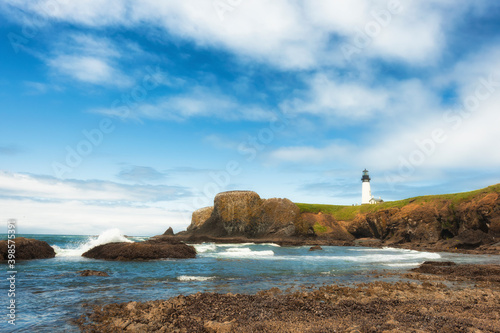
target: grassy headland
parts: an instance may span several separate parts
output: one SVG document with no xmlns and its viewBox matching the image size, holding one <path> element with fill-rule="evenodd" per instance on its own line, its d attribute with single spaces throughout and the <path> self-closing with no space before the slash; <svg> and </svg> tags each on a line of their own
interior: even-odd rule
<svg viewBox="0 0 500 333">
<path fill-rule="evenodd" d="M 401 208 L 409 204 L 422 204 L 434 201 L 444 201 L 449 202 L 454 205 L 458 205 L 462 202 L 470 200 L 477 196 L 493 192 L 500 193 L 500 184 L 496 184 L 485 188 L 473 191 L 452 194 L 432 195 L 420 196 L 396 201 L 384 202 L 380 204 L 370 205 L 359 205 L 355 206 L 337 205 L 318 204 L 296 203 L 302 213 L 320 213 L 332 215 L 337 221 L 349 221 L 354 219 L 359 214 L 363 214 L 393 208 Z"/>
</svg>

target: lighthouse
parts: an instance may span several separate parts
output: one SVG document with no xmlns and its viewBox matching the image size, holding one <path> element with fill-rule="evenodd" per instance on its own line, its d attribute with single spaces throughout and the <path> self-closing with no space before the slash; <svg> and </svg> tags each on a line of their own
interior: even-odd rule
<svg viewBox="0 0 500 333">
<path fill-rule="evenodd" d="M 362 183 L 362 199 L 361 204 L 371 204 L 372 197 L 370 185 L 370 179 L 368 170 L 365 169 L 363 172 L 362 179 L 361 177 Z"/>
</svg>

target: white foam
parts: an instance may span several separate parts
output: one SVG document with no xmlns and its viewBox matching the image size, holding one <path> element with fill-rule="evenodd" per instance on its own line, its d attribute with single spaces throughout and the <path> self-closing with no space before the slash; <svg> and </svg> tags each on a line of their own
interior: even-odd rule
<svg viewBox="0 0 500 333">
<path fill-rule="evenodd" d="M 229 243 L 227 244 L 217 244 L 218 247 L 242 247 L 251 245 L 255 245 L 255 243 Z"/>
<path fill-rule="evenodd" d="M 342 260 L 350 262 L 391 262 L 395 263 L 408 261 L 411 260 L 434 259 L 438 259 L 441 258 L 440 254 L 425 252 L 412 251 L 410 252 L 395 254 L 373 254 L 357 256 L 328 256 L 308 257 L 320 260 L 328 259 L 333 260 Z"/>
<path fill-rule="evenodd" d="M 215 244 L 211 243 L 203 243 L 201 244 L 194 244 L 195 250 L 196 248 L 197 253 L 201 253 L 210 252 L 216 251 L 217 247 Z"/>
<path fill-rule="evenodd" d="M 216 254 L 223 257 L 238 258 L 253 258 L 266 257 L 270 257 L 274 256 L 274 252 L 272 250 L 258 251 L 254 251 L 248 248 L 243 248 L 239 247 L 233 248 L 226 249 L 226 251 L 218 253 Z"/>
<path fill-rule="evenodd" d="M 189 276 L 183 275 L 178 277 L 177 276 L 177 280 L 182 281 L 205 281 L 215 279 L 215 277 L 211 276 L 212 277 L 198 276 Z"/>
<path fill-rule="evenodd" d="M 84 243 L 79 244 L 75 247 L 69 248 L 62 248 L 56 245 L 52 246 L 56 252 L 56 256 L 66 257 L 81 256 L 85 252 L 96 246 L 109 243 L 116 242 L 133 242 L 122 235 L 119 229 L 116 228 L 107 230 L 102 233 L 97 237 L 91 237 Z"/>
<path fill-rule="evenodd" d="M 418 262 L 413 262 L 411 263 L 398 263 L 384 264 L 385 266 L 394 267 L 415 267 L 420 265 L 422 263 Z"/>
</svg>

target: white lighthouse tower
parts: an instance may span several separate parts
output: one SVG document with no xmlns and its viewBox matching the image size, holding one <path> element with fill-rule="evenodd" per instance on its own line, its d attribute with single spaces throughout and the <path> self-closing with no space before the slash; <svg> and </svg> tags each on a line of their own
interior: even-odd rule
<svg viewBox="0 0 500 333">
<path fill-rule="evenodd" d="M 370 179 L 369 175 L 368 170 L 365 169 L 363 172 L 363 175 L 361 179 L 362 181 L 362 199 L 361 204 L 371 204 L 372 197 L 370 185 Z"/>
</svg>

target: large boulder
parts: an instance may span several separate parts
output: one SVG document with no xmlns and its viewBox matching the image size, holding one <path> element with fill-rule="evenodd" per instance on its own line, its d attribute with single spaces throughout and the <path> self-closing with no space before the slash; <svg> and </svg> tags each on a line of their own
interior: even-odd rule
<svg viewBox="0 0 500 333">
<path fill-rule="evenodd" d="M 196 256 L 196 251 L 193 246 L 187 245 L 181 242 L 169 241 L 171 242 L 160 241 L 150 242 L 149 241 L 132 243 L 124 242 L 109 243 L 97 246 L 82 254 L 83 257 L 96 259 L 115 260 L 125 261 L 136 260 L 148 260 L 172 258 L 176 259 L 195 258 Z"/>
<path fill-rule="evenodd" d="M 10 244 L 7 240 L 0 241 L 0 261 L 8 260 L 8 245 L 11 245 L 13 240 L 15 247 L 15 260 L 43 259 L 55 257 L 55 251 L 47 242 L 39 240 L 21 237 L 13 239 Z"/>
<path fill-rule="evenodd" d="M 197 210 L 192 213 L 192 218 L 190 226 L 187 229 L 187 231 L 193 231 L 198 229 L 209 219 L 212 214 L 214 207 L 210 206 L 211 207 L 205 207 Z"/>
<path fill-rule="evenodd" d="M 248 233 L 252 234 L 256 234 L 256 226 L 260 210 L 259 210 L 262 200 L 257 193 L 250 191 L 231 191 L 218 193 L 214 199 L 214 208 L 212 216 L 223 228 L 228 235 L 244 235 Z"/>
<path fill-rule="evenodd" d="M 300 209 L 292 202 L 288 199 L 276 198 L 270 198 L 272 199 L 263 200 L 259 208 L 259 219 L 254 230 L 255 234 L 260 235 L 266 234 L 278 236 L 293 236 L 296 232 L 296 226 L 300 213 Z"/>
<path fill-rule="evenodd" d="M 274 198 L 270 199 L 261 199 L 259 195 L 252 191 L 230 191 L 217 194 L 214 199 L 214 207 L 206 207 L 193 212 L 191 225 L 187 229 L 188 234 L 197 236 L 234 237 L 246 237 L 250 238 L 269 237 L 275 237 L 279 238 L 292 236 L 297 233 L 297 223 L 299 223 L 300 210 L 294 203 L 287 199 Z"/>
</svg>

